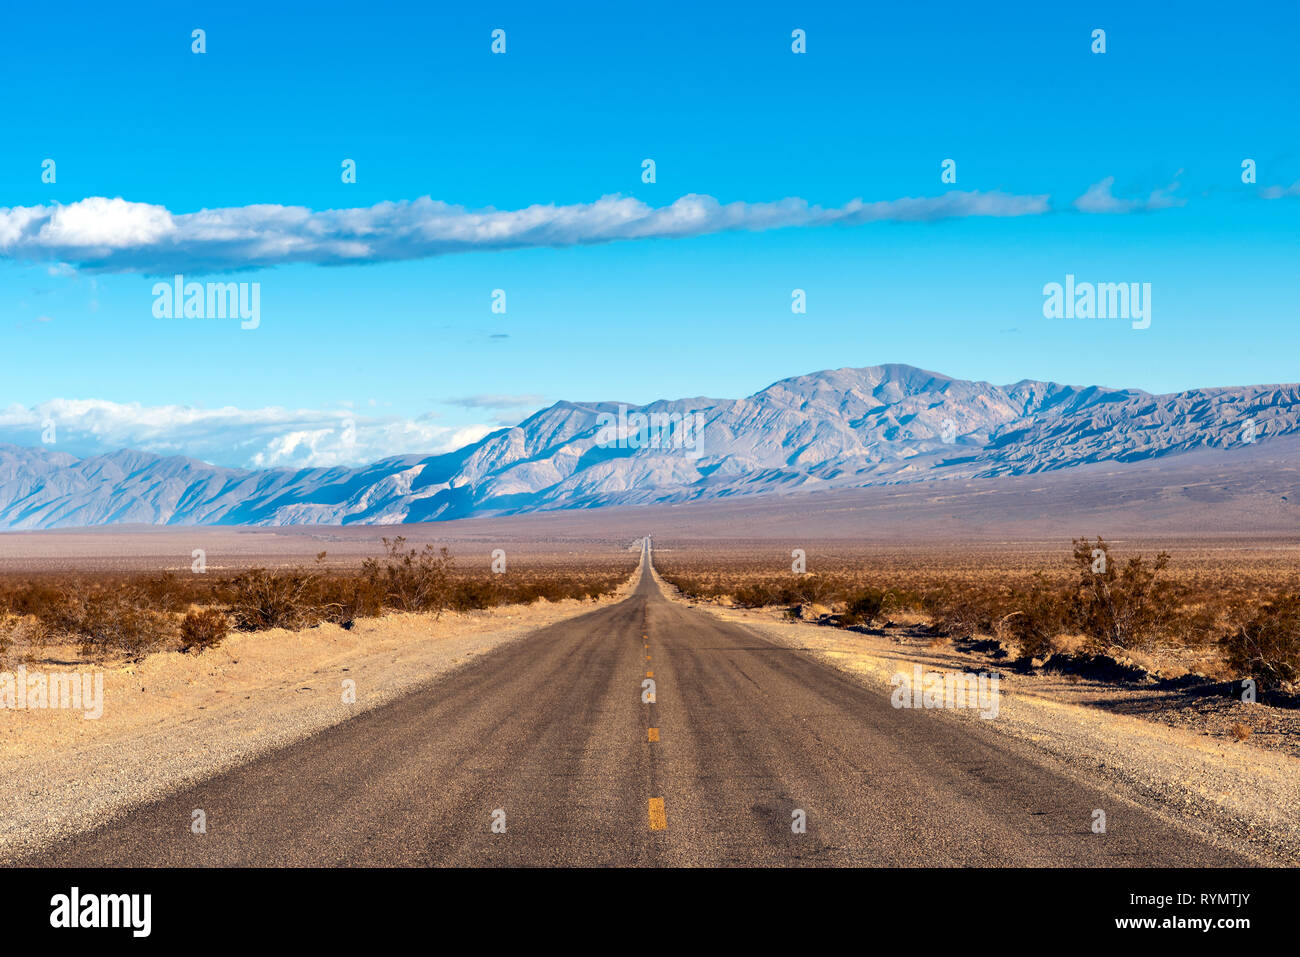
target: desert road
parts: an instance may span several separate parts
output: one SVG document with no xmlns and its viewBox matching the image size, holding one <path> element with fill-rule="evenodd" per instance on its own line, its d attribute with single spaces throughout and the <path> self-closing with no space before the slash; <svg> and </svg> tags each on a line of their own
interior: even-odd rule
<svg viewBox="0 0 1300 957">
<path fill-rule="evenodd" d="M 858 684 L 808 655 L 667 599 L 649 572 L 648 548 L 639 582 L 627 599 L 497 648 L 407 696 L 133 811 L 17 863 L 44 866 L 408 865 L 413 866 L 577 865 L 816 865 L 1061 866 L 1242 865 L 1252 861 L 1207 843 L 1170 817 L 1076 781 L 1043 756 L 990 731 L 983 722 L 922 710 L 895 710 L 887 694 Z M 1093 809 L 1107 809 L 1107 833 L 1091 833 Z M 190 833 L 194 810 L 206 813 L 207 834 Z M 654 681 L 654 702 L 643 701 L 647 681 Z"/>
</svg>

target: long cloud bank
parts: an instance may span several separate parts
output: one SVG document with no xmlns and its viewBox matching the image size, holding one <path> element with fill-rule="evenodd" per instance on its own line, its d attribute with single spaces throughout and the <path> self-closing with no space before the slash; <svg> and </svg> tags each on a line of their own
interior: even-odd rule
<svg viewBox="0 0 1300 957">
<path fill-rule="evenodd" d="M 81 456 L 105 453 L 127 448 L 163 455 L 186 455 L 214 464 L 235 467 L 322 467 L 363 464 L 394 455 L 435 453 L 453 450 L 478 439 L 498 426 L 485 424 L 451 427 L 436 423 L 431 417 L 364 416 L 348 410 L 309 410 L 274 407 L 201 409 L 183 406 L 148 406 L 95 399 L 54 399 L 32 407 L 17 405 L 0 408 L 0 444 L 34 447 Z"/>
<path fill-rule="evenodd" d="M 692 194 L 659 208 L 633 198 L 610 195 L 588 204 L 530 206 L 519 210 L 471 210 L 424 197 L 410 201 L 383 202 L 368 208 L 315 211 L 302 207 L 263 204 L 176 214 L 162 206 L 94 196 L 69 204 L 0 208 L 0 257 L 18 261 L 67 263 L 84 269 L 157 275 L 186 270 L 225 271 L 300 263 L 328 265 L 399 261 L 463 252 L 596 244 L 625 240 L 690 237 L 730 231 L 885 222 L 928 222 L 954 218 L 1040 215 L 1049 211 L 1048 196 L 954 190 L 939 196 L 867 202 L 858 199 L 836 208 L 816 207 L 797 197 L 769 203 L 721 202 L 710 196 Z"/>
</svg>

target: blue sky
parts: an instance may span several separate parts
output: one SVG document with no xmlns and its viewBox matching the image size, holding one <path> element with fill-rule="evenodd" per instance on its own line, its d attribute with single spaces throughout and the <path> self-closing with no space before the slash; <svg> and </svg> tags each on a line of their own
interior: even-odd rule
<svg viewBox="0 0 1300 957">
<path fill-rule="evenodd" d="M 1295 6 L 1098 4 L 912 5 L 787 4 L 614 6 L 495 4 L 460 12 L 429 4 L 314 4 L 310 14 L 231 3 L 134 5 L 132 12 L 82 4 L 4 9 L 7 138 L 0 160 L 0 440 L 36 446 L 46 418 L 60 424 L 59 448 L 77 453 L 127 444 L 230 464 L 324 464 L 451 447 L 557 399 L 649 400 L 690 395 L 745 396 L 780 378 L 826 368 L 900 362 L 1003 384 L 1027 377 L 1161 390 L 1295 380 L 1300 341 L 1300 158 Z M 228 319 L 156 319 L 152 286 L 180 265 L 188 280 L 260 283 L 260 326 L 248 331 Z M 1044 319 L 1042 287 L 1070 273 L 1090 281 L 1152 283 L 1152 322 Z M 334 243 L 357 242 L 350 218 L 317 214 L 358 209 L 368 240 L 342 265 Z M 242 239 L 224 245 L 187 215 L 208 209 Z M 1082 212 L 1074 201 L 1105 181 L 1113 212 Z M 400 228 L 437 219 L 440 238 L 425 249 Z M 508 216 L 537 205 L 547 223 L 540 239 Z M 729 220 L 758 226 L 782 200 L 779 229 L 724 229 Z M 846 214 L 854 200 L 886 204 L 871 222 Z M 923 200 L 921 221 L 903 221 L 906 198 Z M 791 314 L 792 289 L 807 290 L 807 314 Z M 1258 184 L 1241 183 L 1242 159 L 1256 160 Z M 489 52 L 494 28 L 506 30 L 506 54 Z M 303 226 L 266 207 L 303 207 Z M 791 53 L 793 29 L 806 30 L 807 54 Z M 207 53 L 191 53 L 192 29 L 205 29 Z M 506 290 L 506 314 L 490 312 L 492 290 Z M 955 159 L 957 183 L 940 182 L 940 164 Z M 672 207 L 695 193 L 723 205 Z M 598 200 L 619 195 L 613 228 Z M 341 182 L 343 159 L 357 161 L 357 182 Z M 656 183 L 640 181 L 644 158 L 656 160 Z M 1106 53 L 1090 52 L 1095 28 L 1106 30 Z M 44 159 L 56 160 L 56 182 L 41 182 Z M 496 229 L 516 230 L 505 244 L 483 239 Z"/>
</svg>

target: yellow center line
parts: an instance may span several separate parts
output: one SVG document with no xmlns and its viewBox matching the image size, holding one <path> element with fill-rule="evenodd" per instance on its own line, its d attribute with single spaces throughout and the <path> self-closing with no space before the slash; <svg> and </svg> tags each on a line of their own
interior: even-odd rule
<svg viewBox="0 0 1300 957">
<path fill-rule="evenodd" d="M 653 671 L 648 670 L 646 673 L 646 677 L 649 678 L 653 678 L 654 676 Z"/>
<path fill-rule="evenodd" d="M 648 728 L 648 742 L 659 742 L 659 728 Z"/>
<path fill-rule="evenodd" d="M 648 811 L 649 813 L 649 830 L 661 830 L 666 829 L 667 824 L 663 798 L 650 798 Z"/>
</svg>

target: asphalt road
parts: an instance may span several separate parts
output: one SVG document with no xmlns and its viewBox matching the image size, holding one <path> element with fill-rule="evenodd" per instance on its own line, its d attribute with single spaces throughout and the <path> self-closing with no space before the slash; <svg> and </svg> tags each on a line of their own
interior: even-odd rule
<svg viewBox="0 0 1300 957">
<path fill-rule="evenodd" d="M 811 657 L 666 599 L 648 573 L 628 599 L 500 647 L 410 695 L 123 816 L 39 854 L 28 863 L 48 866 L 163 865 L 990 865 L 1231 865 L 1252 863 L 1133 803 L 1078 783 L 978 721 L 960 721 L 926 710 L 895 710 L 887 695 L 861 686 Z M 1092 811 L 1107 810 L 1107 833 L 1092 834 Z M 206 813 L 207 834 L 190 833 L 193 810 Z M 643 701 L 648 674 L 654 682 L 654 702 Z M 798 811 L 807 827 L 796 834 Z"/>
</svg>

